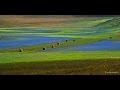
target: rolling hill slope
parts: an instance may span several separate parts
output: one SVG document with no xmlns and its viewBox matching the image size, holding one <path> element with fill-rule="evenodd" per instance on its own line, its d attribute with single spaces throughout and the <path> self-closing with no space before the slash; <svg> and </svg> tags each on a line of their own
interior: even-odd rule
<svg viewBox="0 0 120 90">
<path fill-rule="evenodd" d="M 115 28 L 120 27 L 120 18 L 114 18 L 105 22 L 103 22 L 95 26 L 95 27 L 104 28 Z"/>
</svg>

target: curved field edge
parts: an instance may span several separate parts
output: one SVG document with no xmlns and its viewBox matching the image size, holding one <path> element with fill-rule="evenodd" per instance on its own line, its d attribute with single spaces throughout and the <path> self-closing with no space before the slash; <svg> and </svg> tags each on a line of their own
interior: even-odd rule
<svg viewBox="0 0 120 90">
<path fill-rule="evenodd" d="M 79 45 L 91 43 L 96 42 L 103 40 L 110 39 L 108 38 L 112 36 L 112 39 L 110 40 L 119 40 L 120 38 L 120 37 L 116 35 L 116 33 L 111 34 L 113 33 L 107 33 L 109 34 L 104 34 L 96 36 L 86 36 L 78 38 L 74 38 L 72 39 L 72 37 L 69 41 L 68 39 L 68 42 L 64 41 L 59 42 L 60 44 L 61 45 L 57 45 L 58 42 L 51 43 L 41 44 L 33 45 L 29 46 L 25 46 L 21 47 L 13 48 L 0 49 L 0 53 L 6 53 L 19 52 L 20 48 L 21 48 L 25 51 L 23 52 L 40 51 L 38 52 L 42 51 L 42 50 L 44 47 L 49 48 L 51 48 L 52 45 L 56 46 L 54 47 L 56 48 L 70 46 L 75 45 Z M 75 42 L 73 40 L 77 40 Z"/>
<path fill-rule="evenodd" d="M 90 60 L 105 59 L 110 59 L 108 60 L 115 59 L 120 59 L 120 51 L 78 51 L 80 52 L 76 51 L 78 52 L 33 52 L 35 53 L 31 52 L 17 53 L 0 53 L 0 64 L 9 63 L 24 62 L 36 62 L 36 61 L 40 62 L 55 61 L 64 60 L 68 61 L 75 60 L 85 60 L 89 59 Z"/>
<path fill-rule="evenodd" d="M 0 75 L 120 75 L 120 59 L 111 59 L 113 60 L 104 59 L 102 60 L 100 59 L 96 60 L 81 60 L 65 61 L 64 60 L 62 61 L 44 62 L 37 62 L 17 63 L 1 64 L 0 65 Z M 109 73 L 110 72 L 112 73 Z"/>
<path fill-rule="evenodd" d="M 51 48 L 52 45 L 56 46 L 54 47 L 56 48 L 68 46 L 81 44 L 85 44 L 94 42 L 99 41 L 102 39 L 98 37 L 99 38 L 85 38 L 75 39 L 76 41 L 75 42 L 73 41 L 74 39 L 68 40 L 68 42 L 64 41 L 60 42 L 59 41 L 60 45 L 57 45 L 58 42 L 51 43 L 41 44 L 29 46 L 25 46 L 21 47 L 6 49 L 8 48 L 4 49 L 0 49 L 0 53 L 9 52 L 19 52 L 19 49 L 21 48 L 25 51 L 23 52 L 32 51 L 42 51 L 42 50 L 44 47 L 49 48 Z"/>
</svg>

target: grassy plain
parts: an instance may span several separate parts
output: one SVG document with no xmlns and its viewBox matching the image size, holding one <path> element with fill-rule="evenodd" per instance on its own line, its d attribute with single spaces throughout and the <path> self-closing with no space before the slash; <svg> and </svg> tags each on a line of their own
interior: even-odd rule
<svg viewBox="0 0 120 90">
<path fill-rule="evenodd" d="M 59 47 L 56 43 L 58 42 L 53 43 L 49 43 L 37 45 L 19 47 L 15 48 L 5 49 L 0 49 L 0 74 L 46 74 L 44 75 L 53 74 L 61 74 L 65 75 L 67 74 L 71 75 L 76 74 L 82 75 L 81 74 L 85 75 L 96 74 L 109 74 L 111 73 L 104 73 L 107 72 L 114 72 L 112 74 L 120 74 L 120 52 L 119 50 L 115 51 L 116 50 L 110 51 L 80 51 L 72 52 L 74 51 L 68 52 L 43 52 L 43 47 L 50 48 L 53 44 L 56 48 L 70 46 L 91 43 L 99 41 L 106 39 L 109 39 L 109 37 L 112 37 L 111 41 L 112 40 L 120 40 L 119 31 L 120 33 L 119 23 L 119 19 L 115 20 L 111 17 L 94 17 L 82 16 L 78 17 L 72 16 L 42 16 L 35 16 L 37 17 L 31 16 L 0 16 L 0 24 L 1 22 L 0 29 L 0 34 L 5 33 L 9 33 L 9 34 L 14 36 L 21 35 L 34 35 L 39 36 L 60 37 L 68 37 L 72 39 L 67 42 L 64 41 L 60 42 L 60 43 Z M 25 30 L 28 31 L 30 27 L 31 28 L 35 30 L 43 29 L 52 30 L 57 30 L 60 32 L 47 33 L 43 33 L 35 32 L 37 33 L 30 32 L 26 32 L 26 33 L 19 30 L 18 32 L 18 29 L 22 29 L 29 28 Z M 99 33 L 97 29 L 101 29 L 102 27 L 105 32 L 108 28 L 109 32 L 100 34 Z M 76 35 L 77 34 L 88 34 L 93 33 L 96 32 L 96 34 L 94 35 L 84 36 Z M 7 38 L 7 37 L 0 36 L 0 40 Z M 23 48 L 23 52 L 19 52 L 19 48 Z M 73 39 L 77 40 L 75 41 L 77 42 L 73 42 Z M 117 24 L 114 25 L 115 21 Z"/>
</svg>

